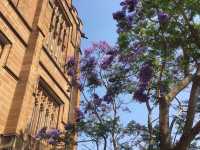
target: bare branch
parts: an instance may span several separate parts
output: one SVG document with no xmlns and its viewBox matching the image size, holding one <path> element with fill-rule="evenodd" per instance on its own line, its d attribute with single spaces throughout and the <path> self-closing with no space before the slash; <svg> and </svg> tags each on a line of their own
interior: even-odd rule
<svg viewBox="0 0 200 150">
<path fill-rule="evenodd" d="M 179 91 L 180 92 L 186 87 L 189 85 L 196 75 L 193 75 L 191 74 L 189 75 L 178 83 L 177 82 L 177 86 L 176 84 L 175 87 L 165 96 L 165 100 L 169 103 L 175 98 L 178 93 L 179 95 Z"/>
</svg>

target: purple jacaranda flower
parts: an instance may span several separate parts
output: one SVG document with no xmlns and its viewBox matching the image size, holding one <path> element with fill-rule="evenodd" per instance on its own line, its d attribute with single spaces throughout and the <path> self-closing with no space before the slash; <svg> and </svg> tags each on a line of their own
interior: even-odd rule
<svg viewBox="0 0 200 150">
<path fill-rule="evenodd" d="M 98 46 L 100 50 L 101 48 L 102 52 L 108 52 L 106 51 L 110 50 L 111 46 L 105 41 L 100 41 Z"/>
<path fill-rule="evenodd" d="M 46 132 L 46 134 L 47 136 L 55 139 L 59 137 L 60 135 L 60 131 L 59 130 L 55 128 L 50 128 L 52 129 L 48 129 Z"/>
<path fill-rule="evenodd" d="M 114 13 L 113 14 L 113 19 L 114 19 L 118 21 L 124 19 L 126 15 L 126 12 L 122 10 L 123 11 L 118 11 Z"/>
<path fill-rule="evenodd" d="M 106 41 L 99 41 L 101 42 L 96 43 L 98 42 L 93 42 L 92 45 L 92 49 L 95 50 L 102 50 L 100 51 L 104 52 L 108 51 L 111 47 Z"/>
<path fill-rule="evenodd" d="M 111 64 L 114 58 L 114 56 L 112 55 L 108 55 L 104 56 L 104 57 L 100 65 L 101 68 L 103 69 L 107 69 Z"/>
<path fill-rule="evenodd" d="M 127 32 L 131 30 L 132 29 L 133 21 L 133 14 L 130 14 L 124 17 L 124 18 L 117 22 L 117 28 L 118 26 L 117 30 L 117 33 Z"/>
<path fill-rule="evenodd" d="M 125 2 L 127 6 L 128 11 L 130 12 L 134 11 L 138 3 L 138 0 L 125 0 Z"/>
<path fill-rule="evenodd" d="M 99 43 L 95 42 L 92 43 L 92 48 L 94 49 L 98 49 L 99 47 Z"/>
<path fill-rule="evenodd" d="M 143 89 L 137 89 L 134 93 L 133 97 L 135 97 L 133 98 L 142 103 L 147 101 L 149 98 L 147 95 L 147 93 L 146 95 Z"/>
<path fill-rule="evenodd" d="M 89 57 L 88 60 L 88 64 L 87 62 L 88 67 L 93 66 L 95 66 L 97 63 L 95 59 L 95 57 Z"/>
<path fill-rule="evenodd" d="M 125 31 L 123 29 L 118 27 L 116 31 L 119 35 L 121 33 Z"/>
<path fill-rule="evenodd" d="M 119 4 L 122 6 L 122 10 L 115 13 L 113 13 L 113 17 L 117 22 L 118 23 L 117 25 L 118 29 L 117 27 L 117 33 L 127 32 L 131 30 L 132 29 L 133 21 L 135 10 L 137 6 L 138 2 L 138 0 L 125 0 Z"/>
<path fill-rule="evenodd" d="M 151 79 L 153 75 L 153 71 L 152 66 L 150 62 L 145 62 L 142 66 L 139 73 L 139 79 L 141 83 L 148 83 Z"/>
<path fill-rule="evenodd" d="M 109 55 L 116 56 L 118 53 L 118 47 L 113 47 L 105 53 L 107 54 L 105 55 Z"/>
<path fill-rule="evenodd" d="M 127 8 L 128 12 L 133 12 L 135 9 L 138 3 L 138 0 L 125 0 L 119 4 L 121 5 L 123 10 L 126 10 Z"/>
<path fill-rule="evenodd" d="M 84 51 L 84 53 L 85 57 L 89 57 L 90 55 L 90 53 L 91 55 L 94 50 L 93 47 L 88 47 L 90 48 L 86 48 Z"/>
<path fill-rule="evenodd" d="M 126 4 L 125 0 L 124 2 L 123 0 L 120 4 L 121 6 L 125 6 Z"/>
<path fill-rule="evenodd" d="M 127 15 L 126 18 L 127 25 L 131 27 L 133 23 L 133 16 L 134 18 L 133 14 L 129 14 L 131 15 Z"/>
<path fill-rule="evenodd" d="M 35 138 L 38 139 L 42 139 L 46 138 L 47 135 L 46 134 L 47 127 L 44 127 L 40 129 L 39 130 L 36 135 Z"/>
<path fill-rule="evenodd" d="M 158 19 L 160 23 L 160 24 L 164 24 L 168 22 L 170 17 L 168 16 L 170 15 L 164 12 L 158 12 Z"/>
</svg>

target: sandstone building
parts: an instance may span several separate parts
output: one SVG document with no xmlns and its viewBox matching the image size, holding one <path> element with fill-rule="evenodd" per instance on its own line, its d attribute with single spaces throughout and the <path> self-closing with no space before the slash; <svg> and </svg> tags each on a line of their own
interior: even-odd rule
<svg viewBox="0 0 200 150">
<path fill-rule="evenodd" d="M 79 49 L 82 24 L 75 9 L 72 4 L 72 0 L 0 0 L 0 144 L 8 147 L 4 149 L 21 149 L 22 134 L 27 132 L 30 137 L 35 135 L 38 130 L 43 126 L 52 127 L 63 129 L 64 125 L 69 121 L 73 121 L 73 108 L 79 105 L 79 90 L 71 85 L 71 79 L 65 73 L 64 65 L 69 57 L 73 56 L 77 59 L 79 59 Z"/>
</svg>

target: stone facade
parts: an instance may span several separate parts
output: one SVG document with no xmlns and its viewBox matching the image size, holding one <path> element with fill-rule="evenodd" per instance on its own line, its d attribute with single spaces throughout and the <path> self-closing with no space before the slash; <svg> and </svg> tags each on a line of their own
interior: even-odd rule
<svg viewBox="0 0 200 150">
<path fill-rule="evenodd" d="M 79 105 L 79 90 L 71 85 L 71 79 L 66 75 L 64 66 L 68 58 L 75 57 L 79 61 L 79 49 L 81 34 L 82 24 L 77 14 L 76 10 L 72 5 L 71 0 L 1 0 L 0 3 L 0 133 L 1 137 L 0 143 L 8 146 L 4 149 L 21 149 L 20 144 L 21 136 L 26 133 L 31 136 L 34 136 L 38 129 L 44 126 L 62 129 L 66 123 L 73 120 L 73 108 Z"/>
</svg>

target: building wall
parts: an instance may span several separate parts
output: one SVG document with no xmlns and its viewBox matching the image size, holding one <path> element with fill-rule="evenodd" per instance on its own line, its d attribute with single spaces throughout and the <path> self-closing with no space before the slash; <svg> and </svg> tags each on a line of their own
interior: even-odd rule
<svg viewBox="0 0 200 150">
<path fill-rule="evenodd" d="M 33 0 L 29 1 L 25 0 L 0 0 L 0 44 L 2 39 L 3 47 L 0 51 L 0 130 L 0 134 L 4 136 L 13 135 L 18 135 L 26 130 L 29 126 L 35 105 L 35 91 L 37 91 L 38 86 L 41 82 L 47 91 L 59 103 L 58 128 L 62 129 L 64 124 L 73 120 L 73 108 L 79 105 L 79 91 L 75 88 L 71 86 L 71 79 L 65 73 L 64 65 L 68 58 L 80 55 L 79 54 L 80 36 L 82 25 L 75 9 L 72 5 L 70 0 Z"/>
</svg>

